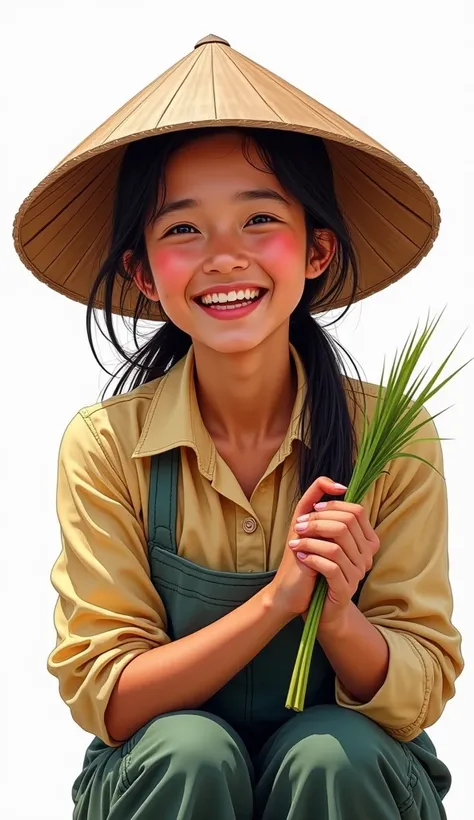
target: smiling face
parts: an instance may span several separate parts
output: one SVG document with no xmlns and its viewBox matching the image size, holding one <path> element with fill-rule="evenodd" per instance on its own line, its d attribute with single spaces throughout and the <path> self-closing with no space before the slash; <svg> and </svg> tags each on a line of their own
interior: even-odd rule
<svg viewBox="0 0 474 820">
<path fill-rule="evenodd" d="M 147 297 L 160 302 L 168 317 L 196 342 L 223 353 L 238 353 L 255 348 L 279 329 L 288 333 L 290 315 L 300 301 L 306 279 L 320 275 L 327 266 L 334 252 L 333 235 L 323 237 L 322 250 L 317 259 L 307 262 L 307 241 L 304 210 L 281 186 L 276 177 L 263 167 L 254 145 L 250 149 L 250 163 L 243 154 L 241 136 L 236 132 L 202 138 L 176 151 L 167 164 L 165 177 L 166 197 L 156 220 L 148 226 L 145 236 L 147 252 L 153 281 L 148 281 L 142 270 L 137 273 L 136 283 Z"/>
</svg>

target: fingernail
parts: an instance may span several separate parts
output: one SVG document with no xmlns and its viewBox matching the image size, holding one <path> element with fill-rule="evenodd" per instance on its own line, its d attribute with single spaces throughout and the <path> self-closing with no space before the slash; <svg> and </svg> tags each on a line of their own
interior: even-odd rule
<svg viewBox="0 0 474 820">
<path fill-rule="evenodd" d="M 315 510 L 319 510 L 323 509 L 327 507 L 327 502 L 320 502 L 314 505 L 313 505 Z"/>
<path fill-rule="evenodd" d="M 305 531 L 308 527 L 309 526 L 309 522 L 304 522 L 302 523 L 297 523 L 294 528 L 297 532 L 301 532 Z"/>
<path fill-rule="evenodd" d="M 301 522 L 309 520 L 309 514 L 304 514 L 306 515 L 299 516 L 297 519 L 298 522 Z"/>
<path fill-rule="evenodd" d="M 303 552 L 297 552 L 296 554 L 297 558 L 301 560 L 305 560 L 308 556 L 308 554 Z"/>
<path fill-rule="evenodd" d="M 334 488 L 343 490 L 347 490 L 348 489 L 346 486 L 339 483 L 333 483 Z"/>
<path fill-rule="evenodd" d="M 288 542 L 290 547 L 294 547 L 298 545 L 300 543 L 299 539 L 295 539 Z"/>
</svg>

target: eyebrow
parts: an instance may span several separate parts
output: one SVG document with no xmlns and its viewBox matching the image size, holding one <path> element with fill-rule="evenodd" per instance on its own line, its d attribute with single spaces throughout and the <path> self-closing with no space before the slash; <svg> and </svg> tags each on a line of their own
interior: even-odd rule
<svg viewBox="0 0 474 820">
<path fill-rule="evenodd" d="M 270 188 L 265 188 L 261 189 L 256 189 L 244 191 L 237 194 L 235 198 L 241 201 L 249 201 L 263 199 L 268 199 L 273 200 L 289 205 L 288 200 L 275 190 Z"/>
<path fill-rule="evenodd" d="M 261 189 L 254 189 L 240 192 L 234 197 L 238 201 L 251 201 L 264 199 L 277 201 L 289 206 L 288 200 L 275 190 L 270 188 L 263 188 Z M 160 219 L 172 213 L 188 209 L 199 207 L 202 203 L 198 200 L 188 198 L 169 202 L 163 205 L 156 216 L 156 220 Z"/>
</svg>

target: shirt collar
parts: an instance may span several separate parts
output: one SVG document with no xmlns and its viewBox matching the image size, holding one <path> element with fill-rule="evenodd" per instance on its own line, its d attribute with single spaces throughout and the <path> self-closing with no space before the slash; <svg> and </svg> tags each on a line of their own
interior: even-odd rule
<svg viewBox="0 0 474 820">
<path fill-rule="evenodd" d="M 139 441 L 132 455 L 133 458 L 147 457 L 165 452 L 178 447 L 189 447 L 196 453 L 199 469 L 202 475 L 211 480 L 214 473 L 216 457 L 216 448 L 203 422 L 197 400 L 194 378 L 194 351 L 192 345 L 186 356 L 171 369 L 160 380 L 151 403 Z M 294 347 L 290 344 L 290 349 L 295 366 L 297 379 L 297 392 L 288 430 L 277 454 L 279 462 L 290 454 L 294 440 L 301 439 L 301 416 L 306 390 L 306 374 L 300 358 Z"/>
</svg>

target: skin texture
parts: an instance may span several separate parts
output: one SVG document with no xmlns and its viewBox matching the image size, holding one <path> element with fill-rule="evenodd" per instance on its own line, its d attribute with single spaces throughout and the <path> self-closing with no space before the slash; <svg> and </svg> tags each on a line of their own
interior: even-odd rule
<svg viewBox="0 0 474 820">
<path fill-rule="evenodd" d="M 170 319 L 192 337 L 195 351 L 197 395 L 203 420 L 222 457 L 226 460 L 249 497 L 287 431 L 296 393 L 289 351 L 289 319 L 301 297 L 306 279 L 323 275 L 335 252 L 335 237 L 328 231 L 317 232 L 318 250 L 307 259 L 305 218 L 302 206 L 290 198 L 273 175 L 261 167 L 256 153 L 248 163 L 238 134 L 226 134 L 200 139 L 177 152 L 167 165 L 165 211 L 148 227 L 145 237 L 152 278 L 139 268 L 135 283 L 148 298 L 160 302 Z M 213 624 L 189 636 L 140 655 L 125 668 L 110 699 L 106 717 L 109 733 L 118 740 L 124 740 L 153 717 L 174 710 L 198 707 L 253 658 L 288 621 L 307 612 L 318 573 L 324 574 L 330 586 L 318 637 L 343 686 L 357 701 L 371 700 L 385 680 L 388 664 L 388 648 L 384 639 L 350 601 L 359 582 L 370 566 L 380 543 L 362 508 L 339 500 L 315 511 L 324 494 L 344 495 L 329 477 L 321 477 L 309 488 L 297 506 L 280 567 L 270 585 L 246 603 Z M 224 321 L 202 309 L 195 298 L 216 288 L 234 290 L 240 287 L 265 288 L 265 295 L 249 313 Z M 242 192 L 270 189 L 272 195 L 244 198 Z"/>
</svg>

